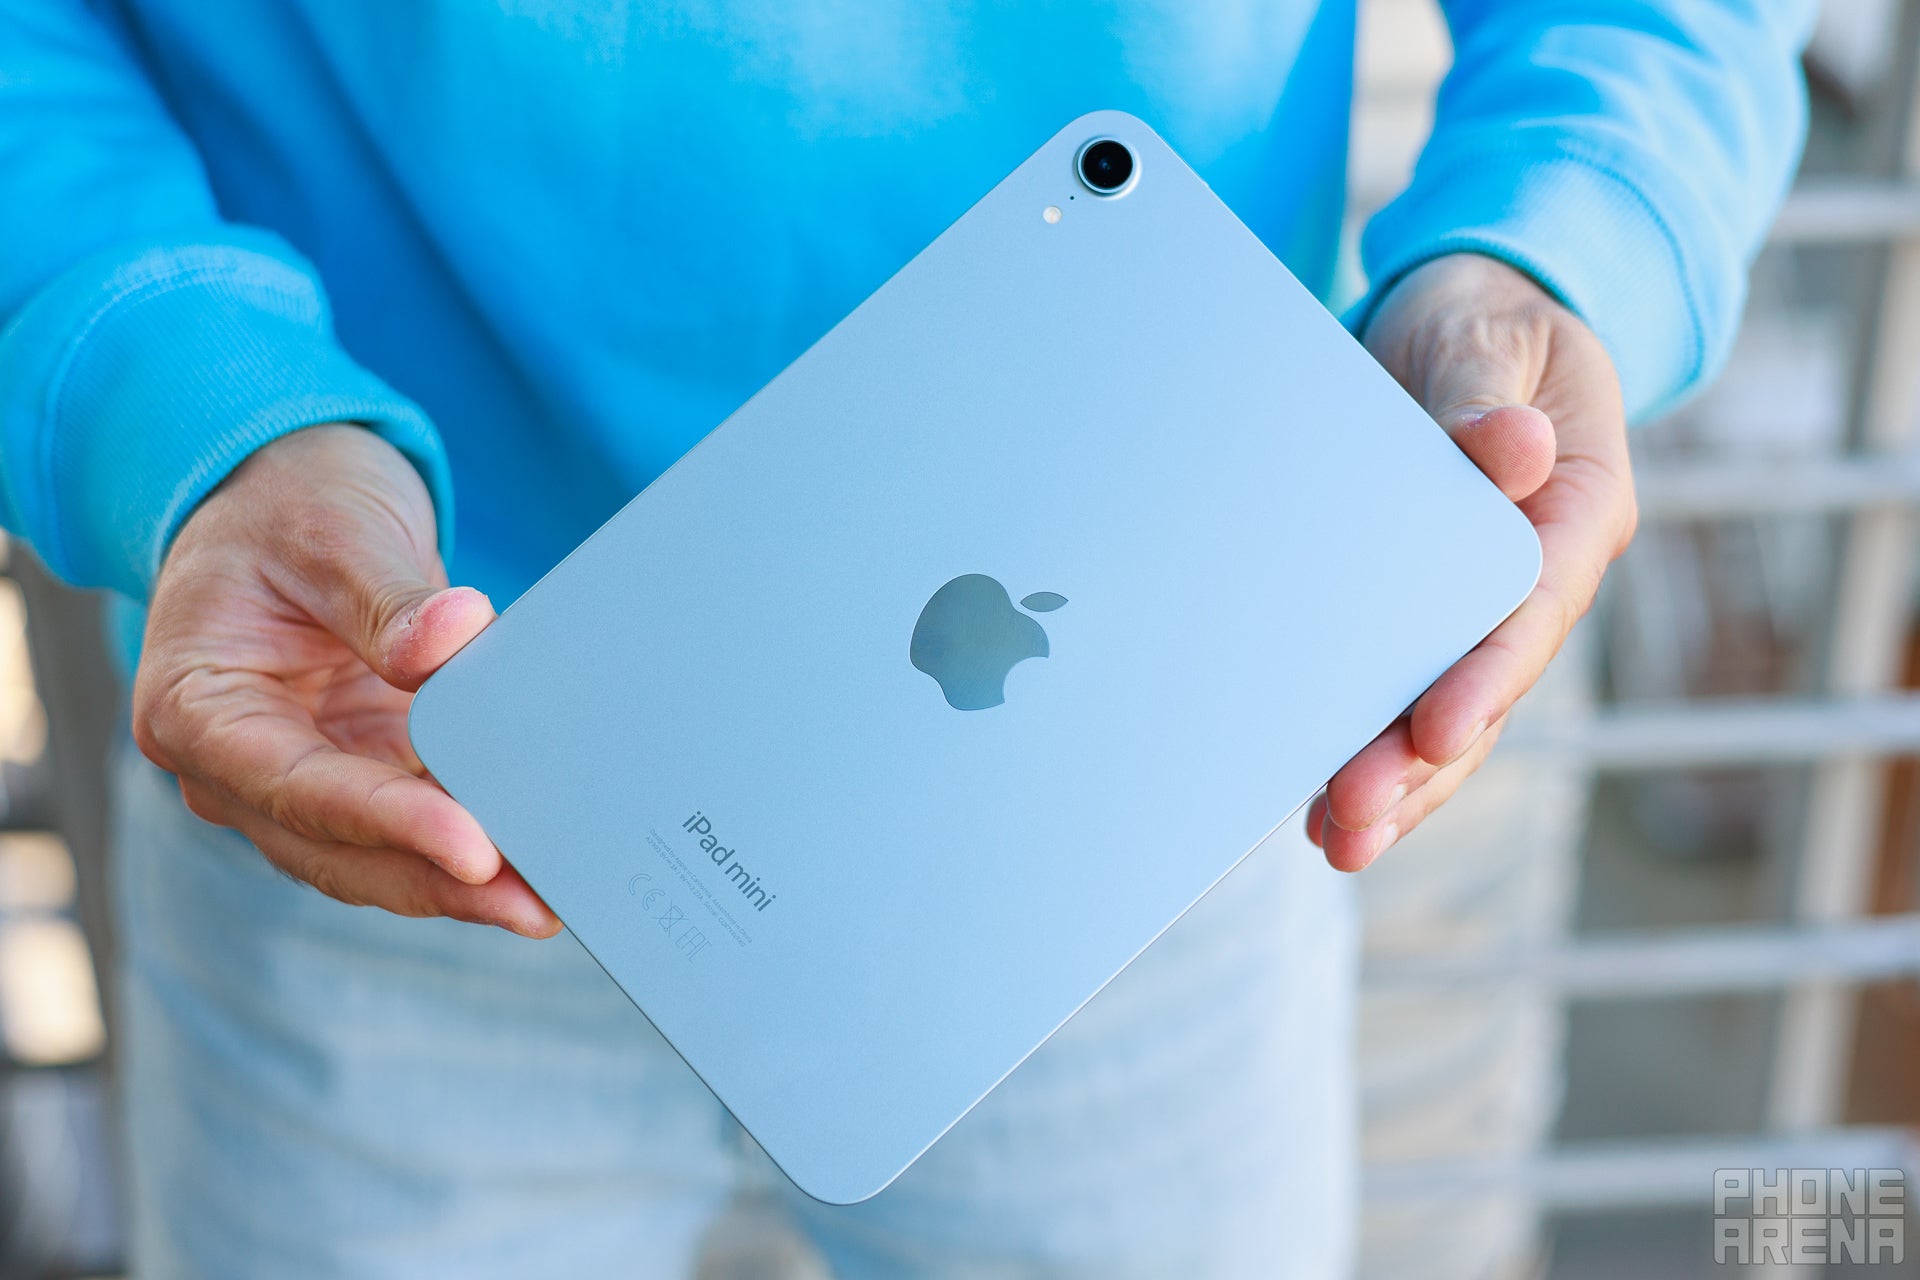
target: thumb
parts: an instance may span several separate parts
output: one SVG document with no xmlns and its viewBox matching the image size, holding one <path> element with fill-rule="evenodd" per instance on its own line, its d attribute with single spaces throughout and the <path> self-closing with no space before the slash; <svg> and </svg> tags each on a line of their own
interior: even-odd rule
<svg viewBox="0 0 1920 1280">
<path fill-rule="evenodd" d="M 1518 502 L 1537 491 L 1547 480 L 1555 461 L 1555 435 L 1552 421 L 1543 411 L 1525 404 L 1506 404 L 1484 411 L 1462 412 L 1456 424 L 1448 429 L 1453 440 L 1509 500 Z M 1436 418 L 1446 427 L 1447 421 L 1436 414 Z"/>
<path fill-rule="evenodd" d="M 290 521 L 309 536 L 294 535 L 292 548 L 280 561 L 282 591 L 326 630 L 350 647 L 384 682 L 404 690 L 414 690 L 493 621 L 495 613 L 486 596 L 472 587 L 450 586 L 433 545 L 430 516 L 417 529 L 394 517 L 392 504 L 369 500 L 354 488 L 339 492 L 313 518 Z M 314 526 L 324 526 L 324 533 L 313 535 Z"/>
<path fill-rule="evenodd" d="M 486 596 L 472 587 L 447 586 L 436 556 L 429 555 L 431 566 L 420 566 L 407 540 L 382 538 L 383 530 L 362 528 L 362 537 L 347 539 L 320 564 L 309 563 L 304 573 L 296 573 L 296 597 L 320 625 L 343 641 L 386 683 L 404 690 L 414 690 L 493 621 L 495 614 Z"/>
<path fill-rule="evenodd" d="M 496 615 L 487 597 L 476 589 L 463 586 L 439 588 L 418 580 L 407 584 L 395 583 L 376 593 L 364 644 L 353 645 L 367 663 L 386 682 L 404 690 L 414 690 L 491 623 Z"/>
<path fill-rule="evenodd" d="M 1483 348 L 1451 353 L 1437 361 L 1421 397 L 1423 405 L 1453 440 L 1511 501 L 1520 501 L 1546 482 L 1555 460 L 1555 427 L 1546 413 L 1526 403 L 1539 375 L 1517 353 Z"/>
<path fill-rule="evenodd" d="M 436 514 L 426 487 L 412 464 L 377 436 L 355 425 L 328 425 L 299 431 L 263 449 L 253 462 L 273 484 L 253 507 L 268 529 L 282 592 L 353 650 L 378 676 L 395 687 L 412 691 L 490 623 L 495 615 L 488 598 L 470 587 L 450 587 L 436 548 Z"/>
<path fill-rule="evenodd" d="M 1520 501 L 1546 483 L 1556 452 L 1555 425 L 1546 413 L 1533 406 L 1547 382 L 1555 344 L 1554 317 L 1560 308 L 1533 279 L 1503 262 L 1471 253 L 1443 254 L 1408 273 L 1390 288 L 1364 333 L 1366 346 L 1510 500 Z"/>
</svg>

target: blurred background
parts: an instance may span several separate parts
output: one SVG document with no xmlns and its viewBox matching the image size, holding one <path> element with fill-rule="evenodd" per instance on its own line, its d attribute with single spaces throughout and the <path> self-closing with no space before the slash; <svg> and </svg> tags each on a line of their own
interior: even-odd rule
<svg viewBox="0 0 1920 1280">
<path fill-rule="evenodd" d="M 1365 878 L 1367 959 L 1360 1060 L 1367 1160 L 1362 1275 L 1450 1280 L 1712 1276 L 1712 1172 L 1718 1168 L 1915 1169 L 1920 1096 L 1920 643 L 1914 611 L 1920 506 L 1920 0 L 1830 0 L 1808 61 L 1814 120 L 1803 175 L 1755 272 L 1744 331 L 1725 376 L 1709 394 L 1635 435 L 1643 528 L 1562 660 L 1526 703 L 1482 777 Z M 95 978 L 112 966 L 103 900 L 104 752 L 122 712 L 99 642 L 96 602 L 55 588 L 16 547 L 0 574 L 0 1279 L 117 1274 L 121 1261 L 108 1082 L 113 1013 Z M 1425 135 L 1450 49 L 1433 0 L 1364 0 L 1348 239 L 1403 184 Z M 1909 1262 L 1873 1274 L 1920 1277 L 1920 1239 L 1909 1220 Z"/>
</svg>

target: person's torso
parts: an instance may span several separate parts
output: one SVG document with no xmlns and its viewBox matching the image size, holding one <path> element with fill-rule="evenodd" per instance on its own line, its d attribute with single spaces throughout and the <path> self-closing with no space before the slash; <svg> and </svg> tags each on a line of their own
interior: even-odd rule
<svg viewBox="0 0 1920 1280">
<path fill-rule="evenodd" d="M 201 150 L 224 217 L 277 231 L 318 266 L 346 349 L 433 415 L 450 451 L 458 504 L 456 579 L 483 587 L 503 605 L 837 321 L 1061 125 L 1094 107 L 1129 109 L 1159 130 L 1310 287 L 1328 288 L 1342 209 L 1353 43 L 1353 0 L 1081 0 L 1044 6 L 933 0 L 835 0 L 803 4 L 558 2 L 204 5 L 194 0 L 121 0 L 131 35 L 170 105 Z"/>
</svg>

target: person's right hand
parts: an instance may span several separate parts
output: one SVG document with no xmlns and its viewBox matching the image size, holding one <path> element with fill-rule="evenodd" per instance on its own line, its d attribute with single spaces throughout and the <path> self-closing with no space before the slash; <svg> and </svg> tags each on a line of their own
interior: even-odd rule
<svg viewBox="0 0 1920 1280">
<path fill-rule="evenodd" d="M 279 869 L 341 901 L 411 916 L 447 916 L 544 938 L 562 924 L 500 855 L 472 816 L 426 776 L 408 741 L 406 717 L 413 690 L 494 618 L 488 599 L 470 588 L 449 588 L 436 549 L 434 510 L 423 481 L 403 456 L 368 429 L 336 423 L 297 431 L 257 451 L 203 502 L 178 532 L 155 586 L 133 697 L 133 730 L 142 752 L 177 777 L 186 803 L 202 819 L 239 830 Z"/>
</svg>

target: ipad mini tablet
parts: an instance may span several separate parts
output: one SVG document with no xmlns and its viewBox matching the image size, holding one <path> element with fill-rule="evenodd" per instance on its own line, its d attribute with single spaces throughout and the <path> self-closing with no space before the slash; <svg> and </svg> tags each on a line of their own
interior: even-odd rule
<svg viewBox="0 0 1920 1280">
<path fill-rule="evenodd" d="M 416 750 L 583 944 L 789 1176 L 819 1200 L 853 1203 L 892 1180 L 1522 600 L 1536 580 L 1540 548 L 1526 519 L 1156 135 L 1130 115 L 1102 111 L 1071 123 L 558 566 L 423 687 L 411 712 Z"/>
</svg>

